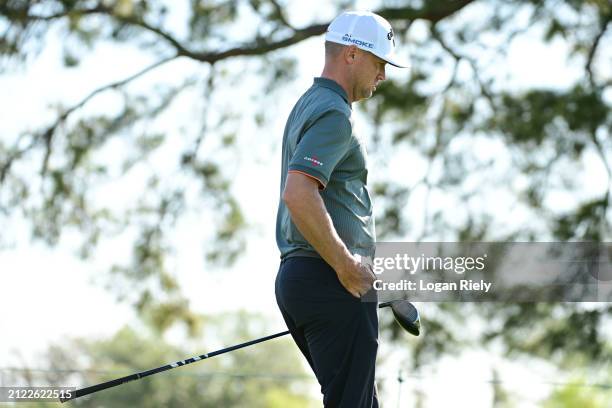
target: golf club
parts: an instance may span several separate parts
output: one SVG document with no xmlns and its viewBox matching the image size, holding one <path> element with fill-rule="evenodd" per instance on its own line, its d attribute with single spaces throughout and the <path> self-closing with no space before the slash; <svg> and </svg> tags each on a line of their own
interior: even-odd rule
<svg viewBox="0 0 612 408">
<path fill-rule="evenodd" d="M 390 306 L 394 316 L 399 325 L 407 331 L 415 336 L 419 336 L 420 332 L 420 316 L 418 311 L 414 305 L 406 300 L 393 300 L 395 301 L 384 302 L 379 304 L 379 308 L 382 308 Z"/>
<path fill-rule="evenodd" d="M 93 393 L 162 372 L 209 358 L 266 341 L 289 334 L 289 331 L 285 331 L 267 336 L 229 347 L 183 360 L 148 370 L 76 390 L 69 395 L 59 400 L 63 403 Z M 418 336 L 420 332 L 420 317 L 418 311 L 411 303 L 406 300 L 393 300 L 395 301 L 386 302 L 379 304 L 379 309 L 390 306 L 396 320 L 405 330 L 414 335 Z"/>
</svg>

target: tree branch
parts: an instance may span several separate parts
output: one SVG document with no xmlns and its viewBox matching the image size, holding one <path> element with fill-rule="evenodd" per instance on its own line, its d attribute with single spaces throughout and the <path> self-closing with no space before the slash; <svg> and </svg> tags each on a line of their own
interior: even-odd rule
<svg viewBox="0 0 612 408">
<path fill-rule="evenodd" d="M 208 130 L 209 124 L 209 112 L 211 105 L 210 101 L 214 93 L 215 87 L 214 79 L 216 73 L 214 67 L 211 67 L 206 80 L 207 89 L 203 97 L 203 104 L 204 108 L 201 114 L 202 120 L 202 127 L 199 134 L 194 142 L 192 151 L 184 153 L 182 159 L 183 164 L 192 163 L 196 160 L 201 144 Z"/>
<path fill-rule="evenodd" d="M 19 159 L 24 152 L 17 150 L 12 153 L 7 155 L 6 160 L 1 166 L 0 169 L 0 185 L 2 185 L 12 165 L 15 160 Z"/>
<path fill-rule="evenodd" d="M 196 59 L 213 64 L 221 60 L 233 57 L 258 55 L 290 46 L 314 36 L 322 34 L 327 30 L 329 23 L 317 24 L 294 31 L 293 35 L 285 39 L 274 42 L 268 42 L 260 44 L 256 43 L 230 49 L 222 52 L 202 53 L 190 55 Z M 443 2 L 448 7 L 434 7 L 430 5 L 420 9 L 416 9 L 408 7 L 404 8 L 387 8 L 376 11 L 376 13 L 391 20 L 407 20 L 421 19 L 428 20 L 435 23 L 446 17 L 450 16 L 472 2 L 474 0 L 461 0 L 463 1 Z"/>
<path fill-rule="evenodd" d="M 143 20 L 138 18 L 132 17 L 127 17 L 115 16 L 118 20 L 127 24 L 131 24 L 140 27 L 157 35 L 161 37 L 172 46 L 174 47 L 179 55 L 187 56 L 191 56 L 192 52 L 188 50 L 188 49 L 172 36 L 168 33 L 158 27 L 153 26 L 147 23 Z"/>
<path fill-rule="evenodd" d="M 423 8 L 418 8 L 418 9 L 409 7 L 395 8 L 386 8 L 376 11 L 376 13 L 389 20 L 417 20 L 417 19 L 430 21 L 434 24 L 447 17 L 457 12 L 475 0 L 459 0 L 457 1 L 439 0 L 437 1 L 430 1 L 424 2 Z"/>
<path fill-rule="evenodd" d="M 589 81 L 594 88 L 595 86 L 596 88 L 592 70 L 592 66 L 593 60 L 601 39 L 605 33 L 610 22 L 612 18 L 612 16 L 607 16 L 602 22 L 602 26 L 593 43 L 589 51 L 585 68 L 587 72 L 589 77 Z"/>
<path fill-rule="evenodd" d="M 87 15 L 98 14 L 104 14 L 126 24 L 137 26 L 160 37 L 176 49 L 176 55 L 162 60 L 123 80 L 106 85 L 95 90 L 78 103 L 62 113 L 54 123 L 32 141 L 31 145 L 13 155 L 11 160 L 7 161 L 0 170 L 0 183 L 4 180 L 13 160 L 20 156 L 35 145 L 41 140 L 45 140 L 46 150 L 41 171 L 44 176 L 47 169 L 49 157 L 51 153 L 51 143 L 54 132 L 67 118 L 70 114 L 84 105 L 97 94 L 110 89 L 120 87 L 151 70 L 180 56 L 185 56 L 203 62 L 213 64 L 222 60 L 240 56 L 251 56 L 264 54 L 278 49 L 285 48 L 325 32 L 330 23 L 316 24 L 300 29 L 294 29 L 292 35 L 284 39 L 270 42 L 255 42 L 223 51 L 215 52 L 197 52 L 190 50 L 167 32 L 146 22 L 142 19 L 132 16 L 123 16 L 115 14 L 113 9 L 100 3 L 97 6 L 85 9 L 68 10 L 47 16 L 33 15 L 27 15 L 27 19 L 38 21 L 48 21 L 58 19 L 77 14 Z M 474 0 L 462 0 L 450 2 L 445 1 L 428 3 L 425 7 L 418 9 L 409 7 L 399 8 L 385 8 L 377 11 L 378 14 L 391 20 L 407 20 L 424 19 L 435 23 L 457 12 Z M 289 26 L 278 3 L 274 0 L 270 0 L 282 23 Z"/>
<path fill-rule="evenodd" d="M 53 14 L 47 15 L 43 15 L 29 14 L 24 18 L 31 20 L 49 21 L 58 19 L 66 17 L 72 15 L 76 15 L 80 14 L 85 15 L 105 13 L 105 14 L 109 14 L 113 11 L 102 4 L 98 4 L 97 6 L 90 8 L 67 10 Z M 9 18 L 11 15 L 9 12 Z"/>
<path fill-rule="evenodd" d="M 442 38 L 440 33 L 435 26 L 432 26 L 430 31 L 432 38 L 436 39 L 443 49 L 454 58 L 455 62 L 452 75 L 450 80 L 441 93 L 443 94 L 453 87 L 456 82 L 457 73 L 459 64 L 463 57 L 459 55 L 453 50 L 448 46 Z"/>
<path fill-rule="evenodd" d="M 122 80 L 111 83 L 94 90 L 79 102 L 66 110 L 56 119 L 54 123 L 38 135 L 34 135 L 30 144 L 20 149 L 15 149 L 12 154 L 8 155 L 6 160 L 0 167 L 0 185 L 3 183 L 14 161 L 18 159 L 34 147 L 42 140 L 45 145 L 45 153 L 41 169 L 41 173 L 44 177 L 47 171 L 51 154 L 51 145 L 53 140 L 53 136 L 58 127 L 65 122 L 69 115 L 76 110 L 84 106 L 87 102 L 100 93 L 114 88 L 118 88 L 136 79 L 150 71 L 178 57 L 175 55 L 156 62 Z"/>
<path fill-rule="evenodd" d="M 108 7 L 102 4 L 98 4 L 97 6 L 91 8 L 87 8 L 70 10 L 66 10 L 62 12 L 46 16 L 36 15 L 28 15 L 27 18 L 31 20 L 49 21 L 74 15 L 82 15 L 103 14 L 113 18 L 120 22 L 140 27 L 162 38 L 177 50 L 178 53 L 182 55 L 190 55 L 191 53 L 187 48 L 171 35 L 159 27 L 154 26 L 135 16 L 120 15 L 115 12 L 112 7 Z"/>
<path fill-rule="evenodd" d="M 595 147 L 597 152 L 601 159 L 605 169 L 606 169 L 608 179 L 607 188 L 603 200 L 604 204 L 602 220 L 602 230 L 606 224 L 608 208 L 609 208 L 611 194 L 612 192 L 612 169 L 607 159 L 604 148 L 601 144 L 594 132 L 590 133 L 590 137 Z"/>
<path fill-rule="evenodd" d="M 170 61 L 171 61 L 178 57 L 175 55 L 156 62 L 148 66 L 136 73 L 122 80 L 111 83 L 96 89 L 89 94 L 79 102 L 63 112 L 52 125 L 48 127 L 45 131 L 38 136 L 35 136 L 33 141 L 31 144 L 18 154 L 20 156 L 35 145 L 40 140 L 44 140 L 46 148 L 43 163 L 41 169 L 41 173 L 44 177 L 48 168 L 48 163 L 51 152 L 51 144 L 53 136 L 56 130 L 67 118 L 71 113 L 85 105 L 90 100 L 98 94 L 107 90 L 120 87 L 136 79 L 150 71 Z"/>
<path fill-rule="evenodd" d="M 292 29 L 295 30 L 295 28 L 291 25 L 286 17 L 282 7 L 280 5 L 277 0 L 269 0 L 272 5 L 274 9 L 275 14 L 274 16 L 278 18 L 281 23 L 287 27 Z"/>
<path fill-rule="evenodd" d="M 47 16 L 30 15 L 26 18 L 34 20 L 51 20 L 65 17 L 71 14 L 105 14 L 127 24 L 137 26 L 162 38 L 176 49 L 178 55 L 213 64 L 221 60 L 234 57 L 259 55 L 282 48 L 290 46 L 314 36 L 322 34 L 326 31 L 329 23 L 311 25 L 301 29 L 294 29 L 292 35 L 284 39 L 270 42 L 255 42 L 232 48 L 224 51 L 214 52 L 198 52 L 190 49 L 168 33 L 160 28 L 147 23 L 142 19 L 131 16 L 123 16 L 115 14 L 113 9 L 100 4 L 93 8 L 72 10 Z M 434 24 L 443 19 L 455 13 L 475 0 L 447 1 L 433 1 L 420 9 L 408 7 L 400 8 L 385 8 L 375 12 L 380 15 L 391 20 L 410 20 L 421 19 L 430 21 Z M 280 6 L 275 0 L 271 0 L 272 5 L 278 13 L 282 23 L 291 27 L 283 16 Z"/>
<path fill-rule="evenodd" d="M 482 94 L 489 102 L 493 110 L 495 106 L 492 94 L 488 89 L 478 73 L 478 69 L 476 61 L 472 58 L 458 53 L 448 46 L 439 31 L 438 31 L 434 25 L 431 29 L 432 38 L 434 38 L 446 52 L 454 58 L 456 62 L 455 69 L 451 80 L 445 89 L 444 92 L 448 90 L 455 83 L 455 76 L 457 69 L 458 62 L 463 59 L 467 61 L 470 65 L 474 74 L 474 77 L 480 88 Z"/>
<path fill-rule="evenodd" d="M 293 45 L 314 36 L 322 34 L 326 31 L 328 24 L 318 24 L 294 31 L 293 35 L 285 39 L 274 42 L 255 43 L 229 49 L 225 51 L 218 52 L 196 53 L 191 56 L 195 59 L 212 64 L 225 59 L 241 56 L 250 56 L 263 54 Z"/>
</svg>

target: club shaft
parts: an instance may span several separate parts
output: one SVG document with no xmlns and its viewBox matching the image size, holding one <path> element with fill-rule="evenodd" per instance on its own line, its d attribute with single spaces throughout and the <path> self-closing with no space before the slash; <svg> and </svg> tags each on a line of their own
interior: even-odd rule
<svg viewBox="0 0 612 408">
<path fill-rule="evenodd" d="M 98 384 L 80 389 L 76 390 L 69 398 L 60 399 L 61 403 L 99 391 L 110 388 L 132 381 L 175 368 L 213 357 L 222 354 L 246 347 L 289 334 L 289 331 L 284 331 L 257 339 L 201 355 L 148 370 Z"/>
<path fill-rule="evenodd" d="M 289 331 L 284 331 L 257 339 L 201 355 L 148 370 L 142 372 L 136 373 L 112 380 L 76 390 L 69 398 L 60 399 L 61 403 L 74 399 L 93 393 L 152 375 L 216 356 L 222 354 L 263 342 L 289 334 Z M 391 302 L 380 303 L 378 307 L 382 308 L 390 305 Z"/>
</svg>

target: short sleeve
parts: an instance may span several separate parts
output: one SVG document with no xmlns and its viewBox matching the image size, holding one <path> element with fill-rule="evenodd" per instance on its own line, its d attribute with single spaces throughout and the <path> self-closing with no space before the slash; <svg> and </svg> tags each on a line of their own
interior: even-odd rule
<svg viewBox="0 0 612 408">
<path fill-rule="evenodd" d="M 345 114 L 340 111 L 333 110 L 322 115 L 304 134 L 297 146 L 294 154 L 290 161 L 288 168 L 288 172 L 300 172 L 317 179 L 325 189 L 333 171 L 346 154 L 350 147 L 352 131 L 351 123 Z"/>
</svg>

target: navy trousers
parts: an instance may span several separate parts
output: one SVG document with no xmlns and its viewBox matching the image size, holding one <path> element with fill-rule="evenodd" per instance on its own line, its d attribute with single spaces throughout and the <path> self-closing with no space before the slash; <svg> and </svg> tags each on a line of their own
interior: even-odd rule
<svg viewBox="0 0 612 408">
<path fill-rule="evenodd" d="M 295 342 L 312 368 L 321 387 L 324 406 L 328 408 L 378 408 L 378 402 L 375 384 L 375 363 L 378 345 L 378 326 L 377 303 L 373 302 L 366 303 L 352 296 L 341 284 L 334 270 L 323 259 L 304 257 L 292 257 L 282 261 L 276 278 L 275 291 L 278 305 L 289 330 Z"/>
</svg>

